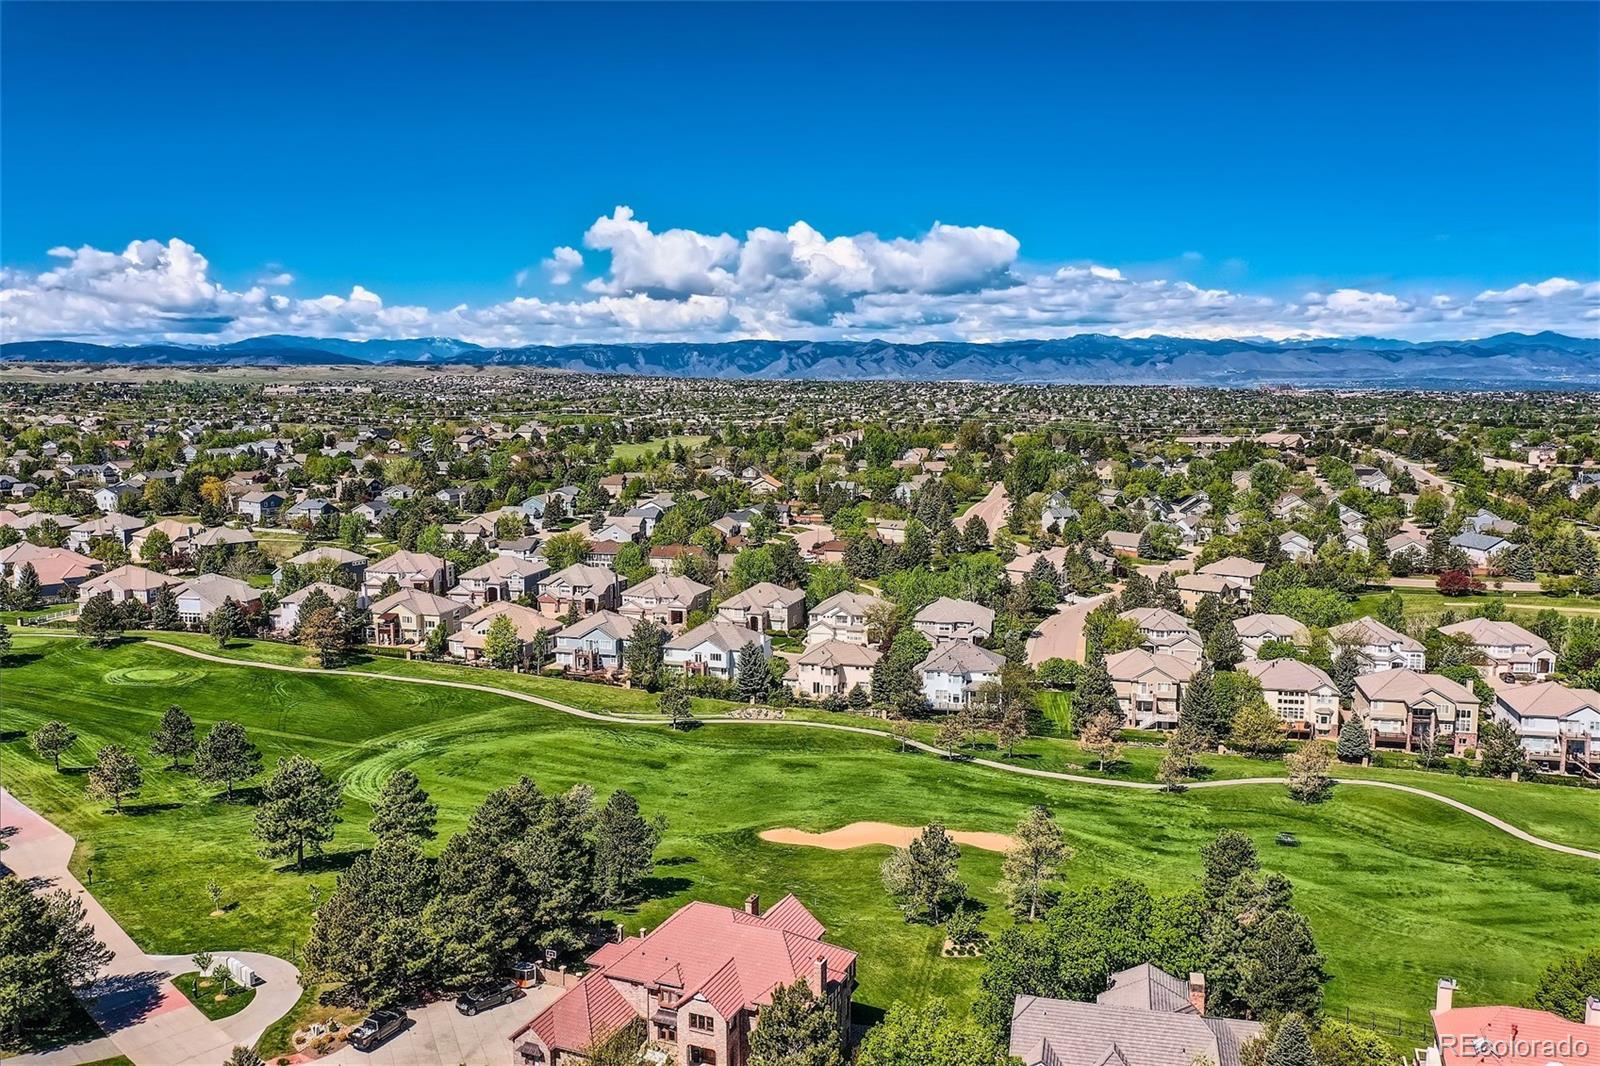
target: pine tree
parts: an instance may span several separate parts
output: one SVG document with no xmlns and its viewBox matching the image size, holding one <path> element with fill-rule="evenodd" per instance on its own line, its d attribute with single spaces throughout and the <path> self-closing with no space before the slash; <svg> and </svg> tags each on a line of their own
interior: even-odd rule
<svg viewBox="0 0 1600 1066">
<path fill-rule="evenodd" d="M 652 619 L 641 617 L 634 623 L 623 655 L 630 682 L 650 690 L 658 686 L 663 663 L 663 646 L 666 635 L 661 626 Z"/>
<path fill-rule="evenodd" d="M 197 746 L 194 771 L 201 780 L 225 786 L 227 799 L 231 802 L 234 786 L 259 772 L 262 766 L 262 758 L 258 749 L 251 743 L 242 727 L 232 722 L 224 720 L 216 723 Z"/>
<path fill-rule="evenodd" d="M 35 609 L 41 601 L 41 586 L 34 564 L 25 561 L 18 571 L 11 595 L 11 604 L 17 611 L 28 611 Z"/>
<path fill-rule="evenodd" d="M 595 894 L 603 905 L 616 906 L 633 898 L 643 880 L 653 868 L 655 847 L 659 841 L 661 826 L 647 821 L 642 815 L 636 799 L 624 789 L 613 793 L 594 820 L 594 862 Z"/>
<path fill-rule="evenodd" d="M 1299 1014 L 1289 1014 L 1278 1023 L 1277 1030 L 1267 1050 L 1264 1061 L 1265 1066 L 1318 1066 L 1305 1022 Z"/>
<path fill-rule="evenodd" d="M 9 654 L 12 648 L 12 637 L 9 628 L 2 622 L 0 622 L 0 663 Z"/>
<path fill-rule="evenodd" d="M 1231 670 L 1244 658 L 1244 650 L 1234 626 L 1230 623 L 1222 623 L 1215 628 L 1205 644 L 1205 655 L 1216 669 Z"/>
<path fill-rule="evenodd" d="M 244 1045 L 235 1045 L 227 1060 L 225 1060 L 224 1066 L 264 1066 L 264 1060 L 251 1047 Z"/>
<path fill-rule="evenodd" d="M 1092 652 L 1085 667 L 1079 674 L 1072 709 L 1072 724 L 1074 732 L 1081 735 L 1089 721 L 1101 716 L 1118 715 L 1120 720 L 1120 710 L 1114 685 L 1107 671 L 1103 653 L 1097 650 Z"/>
<path fill-rule="evenodd" d="M 172 586 L 163 585 L 158 592 L 152 608 L 151 623 L 152 628 L 164 631 L 174 631 L 182 627 L 176 596 Z"/>
<path fill-rule="evenodd" d="M 492 619 L 485 634 L 484 652 L 491 666 L 498 669 L 507 670 L 514 668 L 517 664 L 522 644 L 515 624 L 507 613 L 500 613 Z"/>
<path fill-rule="evenodd" d="M 385 780 L 382 792 L 373 806 L 373 817 L 369 823 L 369 829 L 379 841 L 394 840 L 416 843 L 434 838 L 438 809 L 421 786 L 417 775 L 409 769 L 402 769 L 393 773 Z"/>
<path fill-rule="evenodd" d="M 182 760 L 196 751 L 195 725 L 191 717 L 177 705 L 170 705 L 165 711 L 153 736 L 150 748 L 152 754 L 169 758 L 167 769 L 174 770 L 178 768 Z"/>
<path fill-rule="evenodd" d="M 1359 654 L 1353 647 L 1344 646 L 1333 661 L 1332 678 L 1339 690 L 1341 699 L 1346 702 L 1350 701 L 1353 697 L 1355 681 L 1361 672 L 1361 663 Z"/>
<path fill-rule="evenodd" d="M 243 625 L 243 616 L 237 603 L 230 597 L 225 597 L 223 603 L 213 611 L 208 621 L 208 631 L 219 648 L 225 648 L 230 640 L 241 632 Z"/>
<path fill-rule="evenodd" d="M 338 782 L 329 778 L 317 763 L 302 755 L 279 760 L 278 767 L 262 788 L 263 801 L 256 811 L 254 834 L 261 843 L 259 853 L 268 858 L 295 857 L 296 871 L 303 870 L 305 853 L 308 849 L 315 855 L 321 854 L 322 846 L 333 838 L 335 824 L 341 820 L 342 788 Z"/>
<path fill-rule="evenodd" d="M 771 686 L 772 676 L 760 643 L 752 640 L 741 648 L 737 657 L 737 688 L 740 698 L 754 703 L 765 698 Z"/>
<path fill-rule="evenodd" d="M 1214 674 L 1210 665 L 1205 663 L 1184 688 L 1179 715 L 1179 726 L 1190 730 L 1197 739 L 1213 745 L 1226 738 L 1229 724 L 1223 720 L 1223 714 L 1216 698 Z"/>
<path fill-rule="evenodd" d="M 92 646 L 102 648 L 109 646 L 122 632 L 122 620 L 108 592 L 103 592 L 89 598 L 81 605 L 76 627 L 79 634 L 88 638 Z"/>
<path fill-rule="evenodd" d="M 116 812 L 121 812 L 123 799 L 136 797 L 142 790 L 143 782 L 142 769 L 136 760 L 122 746 L 113 744 L 102 747 L 97 754 L 96 763 L 88 775 L 88 792 L 92 797 L 112 802 Z"/>
<path fill-rule="evenodd" d="M 1367 731 L 1360 719 L 1352 715 L 1341 727 L 1338 739 L 1337 754 L 1340 761 L 1351 764 L 1359 763 L 1371 756 L 1370 738 Z"/>
</svg>

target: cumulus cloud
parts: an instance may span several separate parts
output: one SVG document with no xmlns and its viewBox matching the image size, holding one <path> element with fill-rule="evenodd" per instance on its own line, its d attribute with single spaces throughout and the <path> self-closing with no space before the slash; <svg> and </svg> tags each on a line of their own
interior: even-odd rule
<svg viewBox="0 0 1600 1066">
<path fill-rule="evenodd" d="M 358 284 L 346 294 L 294 295 L 292 274 L 274 265 L 246 289 L 231 288 L 216 279 L 205 256 L 182 239 L 133 241 L 120 252 L 85 247 L 50 249 L 53 264 L 38 272 L 0 267 L 0 336 L 7 340 L 66 338 L 105 341 L 218 341 L 270 333 L 359 338 L 449 335 L 489 345 L 626 341 L 779 338 L 991 341 L 1095 332 L 1124 336 L 1295 337 L 1378 333 L 1416 339 L 1481 336 L 1504 330 L 1554 329 L 1592 334 L 1600 318 L 1600 284 L 1556 277 L 1495 290 L 1388 292 L 1333 285 L 1289 298 L 1198 286 L 1180 277 L 1155 277 L 1098 263 L 1040 266 L 1022 261 L 1019 240 L 999 228 L 936 223 L 919 236 L 827 235 L 801 220 L 781 229 L 758 227 L 741 235 L 655 228 L 620 205 L 587 228 L 581 244 L 606 261 L 596 275 L 569 295 L 521 295 L 494 305 L 439 308 L 387 304 L 378 293 Z M 516 279 L 518 288 L 570 286 L 589 265 L 578 248 L 562 245 Z"/>
</svg>

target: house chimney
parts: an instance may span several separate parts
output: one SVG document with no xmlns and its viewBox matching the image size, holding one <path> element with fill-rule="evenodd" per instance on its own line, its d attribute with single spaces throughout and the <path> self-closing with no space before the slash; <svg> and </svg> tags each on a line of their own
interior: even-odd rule
<svg viewBox="0 0 1600 1066">
<path fill-rule="evenodd" d="M 1600 1027 L 1600 997 L 1591 996 L 1586 999 L 1584 1021 L 1584 1025 Z"/>
<path fill-rule="evenodd" d="M 819 999 L 825 997 L 828 980 L 828 968 L 826 958 L 820 955 L 814 959 L 812 980 L 815 996 Z"/>
<path fill-rule="evenodd" d="M 1204 1016 L 1206 1012 L 1206 1003 L 1207 993 L 1205 975 L 1200 972 L 1191 972 L 1188 981 L 1188 998 L 1197 1015 Z"/>
<path fill-rule="evenodd" d="M 761 913 L 760 896 L 754 892 L 744 899 L 744 912 L 752 916 L 759 917 Z"/>
<path fill-rule="evenodd" d="M 1457 982 L 1448 978 L 1438 980 L 1436 994 L 1435 1012 L 1451 1011 L 1453 1003 L 1453 994 L 1457 987 Z"/>
</svg>

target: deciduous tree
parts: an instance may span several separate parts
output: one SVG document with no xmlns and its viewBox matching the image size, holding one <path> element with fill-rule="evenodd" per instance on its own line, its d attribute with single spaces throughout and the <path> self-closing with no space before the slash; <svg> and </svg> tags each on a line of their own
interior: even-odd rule
<svg viewBox="0 0 1600 1066">
<path fill-rule="evenodd" d="M 60 771 L 60 758 L 78 739 L 77 733 L 60 721 L 52 720 L 42 723 L 32 736 L 31 743 L 36 753 L 42 757 L 51 759 L 56 772 Z"/>
<path fill-rule="evenodd" d="M 1016 843 L 1007 854 L 1002 867 L 1001 889 L 1010 902 L 1013 911 L 1031 921 L 1037 918 L 1041 907 L 1047 898 L 1049 886 L 1059 875 L 1061 865 L 1072 857 L 1073 851 L 1048 809 L 1042 806 L 1033 806 L 1017 825 L 1013 835 Z"/>
<path fill-rule="evenodd" d="M 143 779 L 142 769 L 136 759 L 121 746 L 113 744 L 99 748 L 95 764 L 88 774 L 88 794 L 94 798 L 109 801 L 120 814 L 122 808 L 122 801 L 126 798 L 134 798 L 142 791 Z"/>
</svg>

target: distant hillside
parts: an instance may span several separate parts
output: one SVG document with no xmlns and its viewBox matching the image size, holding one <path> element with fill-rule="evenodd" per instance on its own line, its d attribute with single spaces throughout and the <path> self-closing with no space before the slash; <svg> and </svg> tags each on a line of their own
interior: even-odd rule
<svg viewBox="0 0 1600 1066">
<path fill-rule="evenodd" d="M 97 364 L 266 366 L 396 364 L 519 366 L 657 376 L 815 379 L 1245 386 L 1266 385 L 1359 386 L 1426 388 L 1600 388 L 1600 339 L 1548 334 L 1504 334 L 1478 340 L 1418 343 L 1372 338 L 1277 342 L 1257 340 L 1206 341 L 1164 337 L 1125 339 L 1087 333 L 1066 339 L 977 344 L 946 342 L 903 344 L 888 342 L 737 341 L 720 343 L 596 344 L 486 348 L 451 338 L 355 341 L 273 336 L 211 346 L 157 345 L 105 346 L 63 341 L 18 342 L 0 346 L 0 361 L 62 361 Z"/>
</svg>

